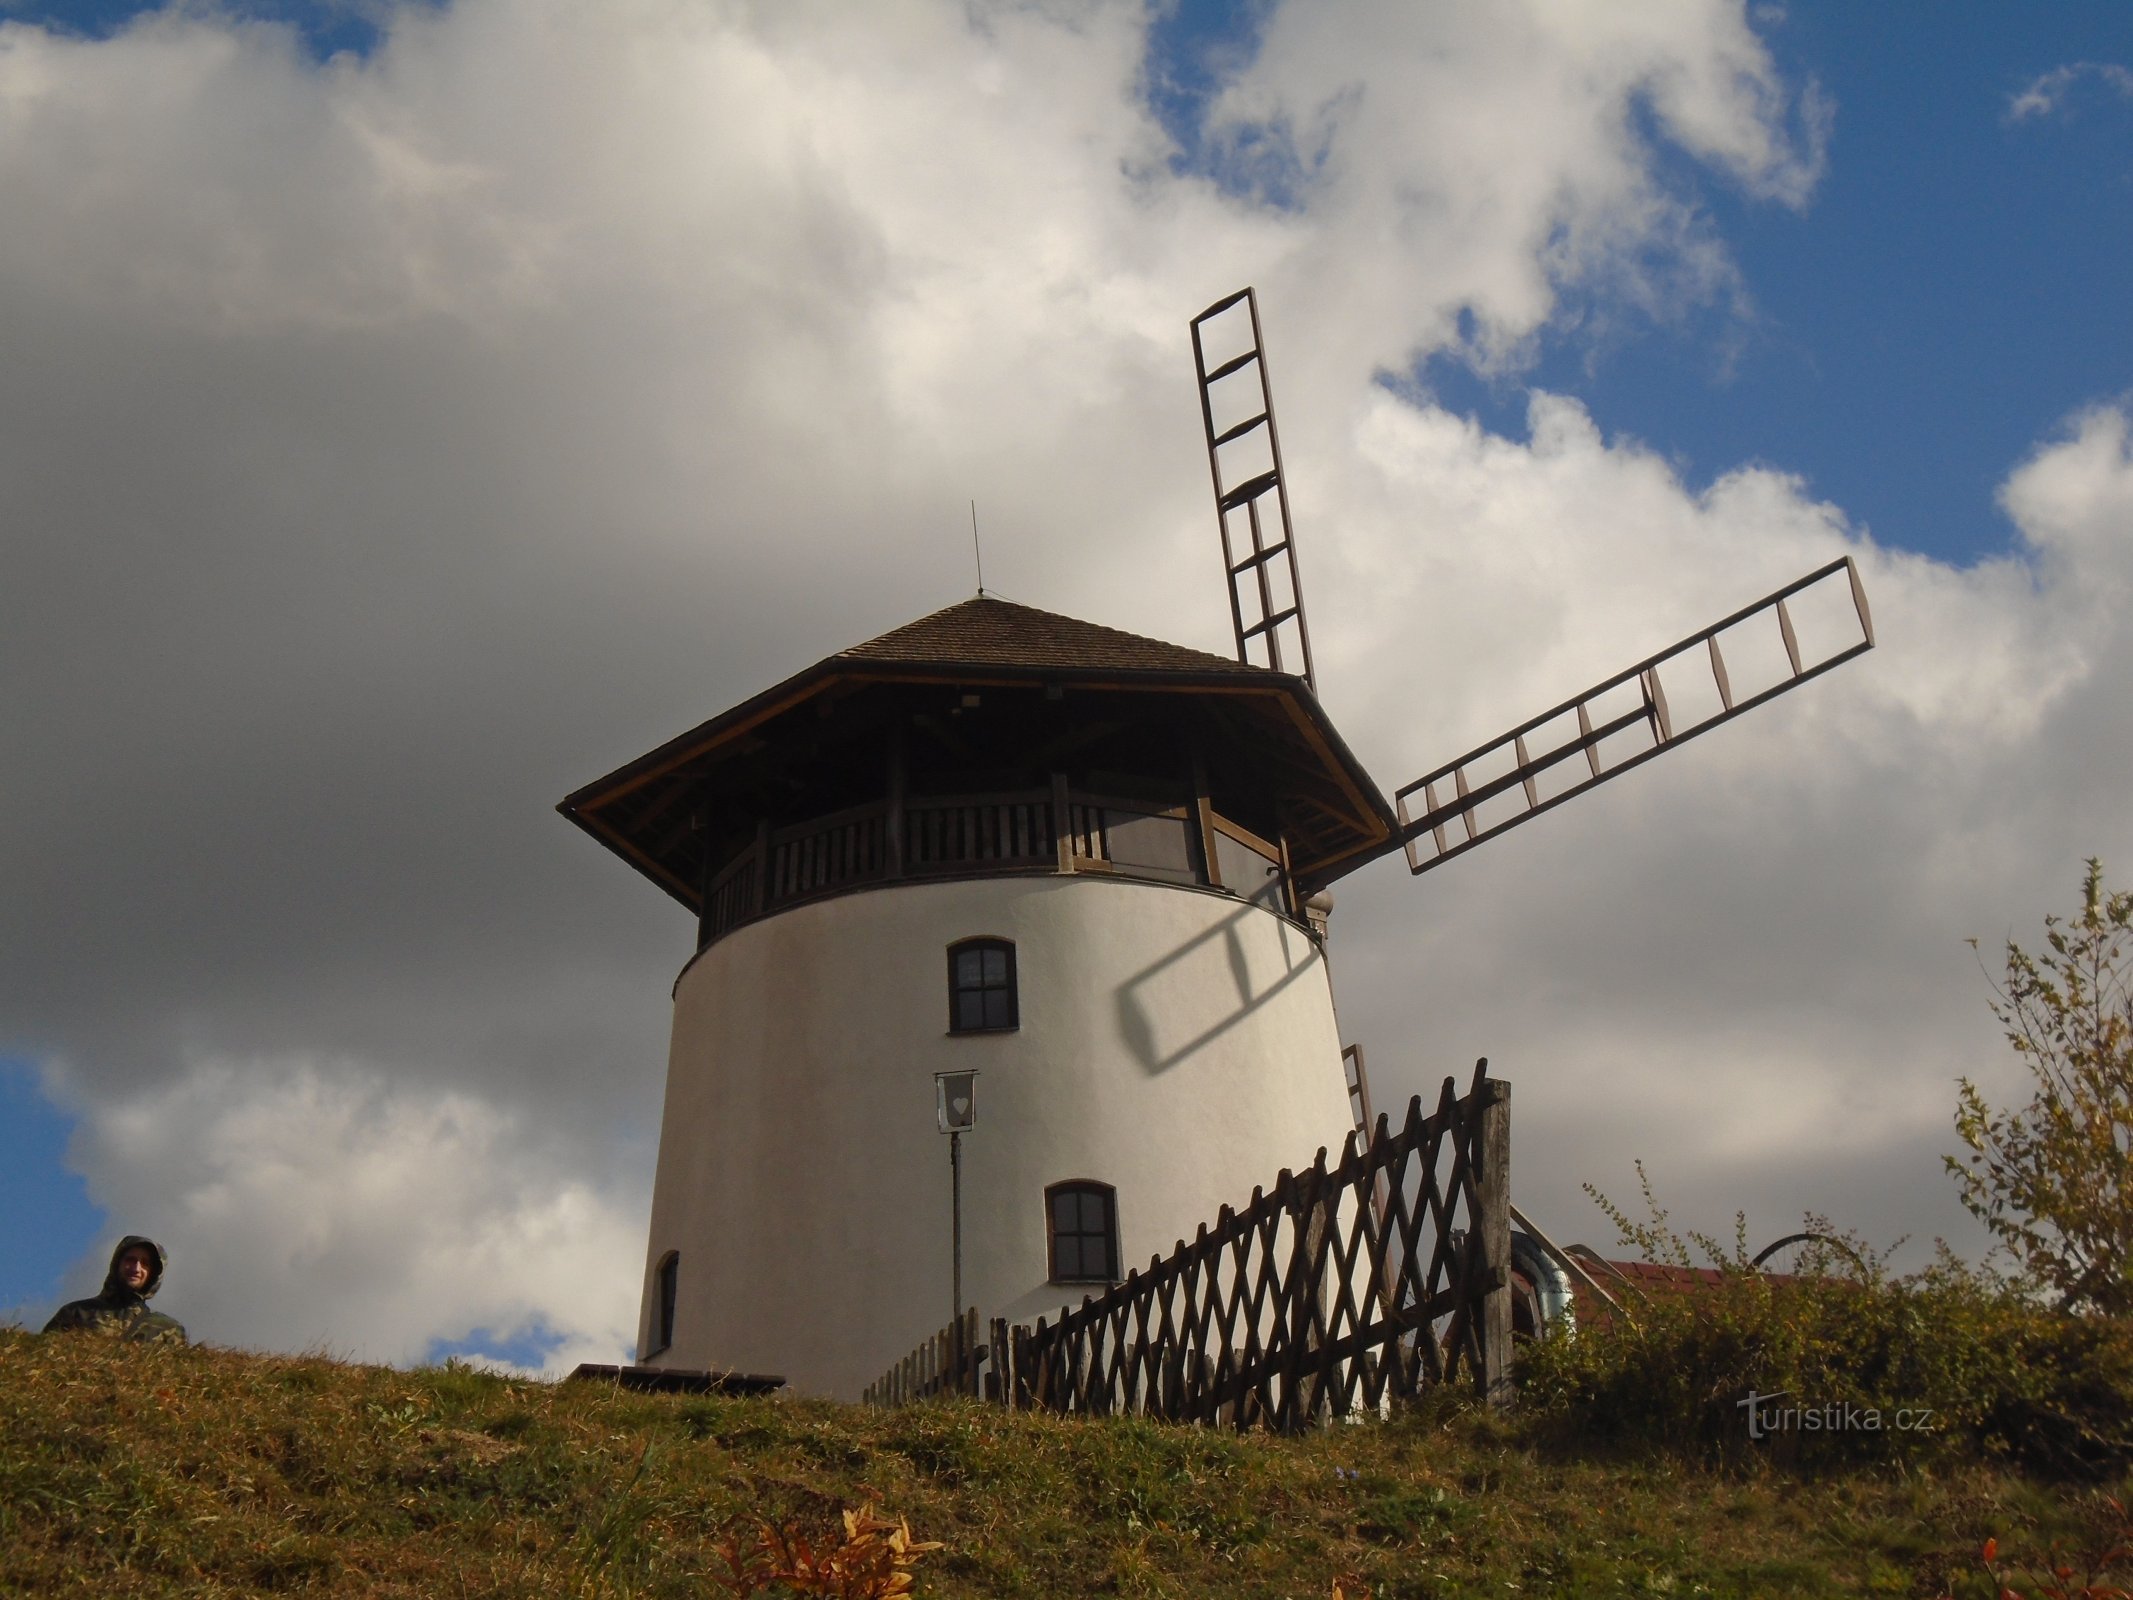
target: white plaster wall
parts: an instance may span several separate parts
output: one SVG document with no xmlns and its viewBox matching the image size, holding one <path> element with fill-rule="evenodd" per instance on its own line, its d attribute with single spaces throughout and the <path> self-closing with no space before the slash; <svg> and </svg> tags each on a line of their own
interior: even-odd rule
<svg viewBox="0 0 2133 1600">
<path fill-rule="evenodd" d="M 797 907 L 728 935 L 687 968 L 679 982 L 646 1271 L 645 1336 L 649 1334 L 652 1268 L 670 1249 L 680 1252 L 674 1343 L 651 1364 L 783 1374 L 797 1391 L 851 1397 L 952 1313 L 949 1142 L 934 1125 L 933 1073 L 978 1068 L 977 1127 L 963 1138 L 964 1299 L 984 1316 L 1029 1321 L 1090 1291 L 1048 1283 L 1044 1187 L 1065 1179 L 1095 1179 L 1117 1187 L 1123 1265 L 1142 1265 L 1324 1146 L 1336 1148 L 1350 1124 L 1326 965 L 1307 933 L 1285 919 L 1217 892 L 1093 875 L 1005 877 L 891 887 Z M 1016 943 L 1021 1027 L 1010 1034 L 950 1035 L 946 947 L 981 935 Z"/>
</svg>

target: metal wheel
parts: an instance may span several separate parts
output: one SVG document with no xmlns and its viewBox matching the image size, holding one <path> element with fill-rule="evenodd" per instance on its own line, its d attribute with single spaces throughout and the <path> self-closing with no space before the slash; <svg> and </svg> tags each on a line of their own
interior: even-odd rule
<svg viewBox="0 0 2133 1600">
<path fill-rule="evenodd" d="M 1821 1231 L 1803 1231 L 1784 1236 L 1767 1246 L 1753 1258 L 1752 1266 L 1766 1274 L 1789 1276 L 1847 1276 L 1854 1273 L 1865 1276 L 1870 1267 L 1856 1249 L 1841 1239 Z"/>
</svg>

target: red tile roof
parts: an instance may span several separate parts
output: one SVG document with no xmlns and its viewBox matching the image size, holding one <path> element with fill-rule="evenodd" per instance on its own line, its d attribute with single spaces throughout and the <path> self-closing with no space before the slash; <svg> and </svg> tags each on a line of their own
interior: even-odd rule
<svg viewBox="0 0 2133 1600">
<path fill-rule="evenodd" d="M 1725 1275 L 1716 1269 L 1691 1267 L 1645 1261 L 1613 1261 L 1606 1264 L 1640 1289 L 1677 1290 L 1714 1287 L 1724 1280 Z M 1603 1283 L 1607 1281 L 1605 1273 L 1599 1276 Z"/>
</svg>

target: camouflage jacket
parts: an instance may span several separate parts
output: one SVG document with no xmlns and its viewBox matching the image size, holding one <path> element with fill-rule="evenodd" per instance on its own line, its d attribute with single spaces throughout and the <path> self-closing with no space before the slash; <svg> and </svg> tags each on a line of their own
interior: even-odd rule
<svg viewBox="0 0 2133 1600">
<path fill-rule="evenodd" d="M 185 1328 L 173 1318 L 151 1310 L 146 1302 L 160 1285 L 165 1257 L 160 1247 L 140 1236 L 127 1236 L 116 1245 L 102 1290 L 97 1296 L 64 1304 L 45 1325 L 44 1332 L 84 1330 L 110 1337 L 136 1341 L 163 1340 L 186 1343 Z M 125 1251 L 136 1246 L 146 1247 L 155 1263 L 150 1279 L 140 1292 L 128 1287 L 120 1277 L 119 1262 Z"/>
</svg>

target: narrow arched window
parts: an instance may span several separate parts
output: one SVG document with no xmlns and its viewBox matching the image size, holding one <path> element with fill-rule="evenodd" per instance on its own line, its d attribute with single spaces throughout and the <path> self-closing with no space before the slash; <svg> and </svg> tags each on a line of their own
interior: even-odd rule
<svg viewBox="0 0 2133 1600">
<path fill-rule="evenodd" d="M 961 941 L 948 948 L 950 1032 L 961 1033 L 1014 1030 L 1019 1024 L 1015 947 L 1011 942 L 991 937 Z"/>
<path fill-rule="evenodd" d="M 1116 1282 L 1119 1256 L 1116 1193 L 1112 1186 L 1094 1181 L 1072 1181 L 1052 1185 L 1046 1189 L 1046 1197 L 1051 1279 L 1055 1282 Z"/>
<path fill-rule="evenodd" d="M 670 1347 L 673 1341 L 678 1282 L 678 1252 L 669 1251 L 661 1260 L 656 1269 L 651 1345 L 647 1355 L 656 1354 Z"/>
</svg>

